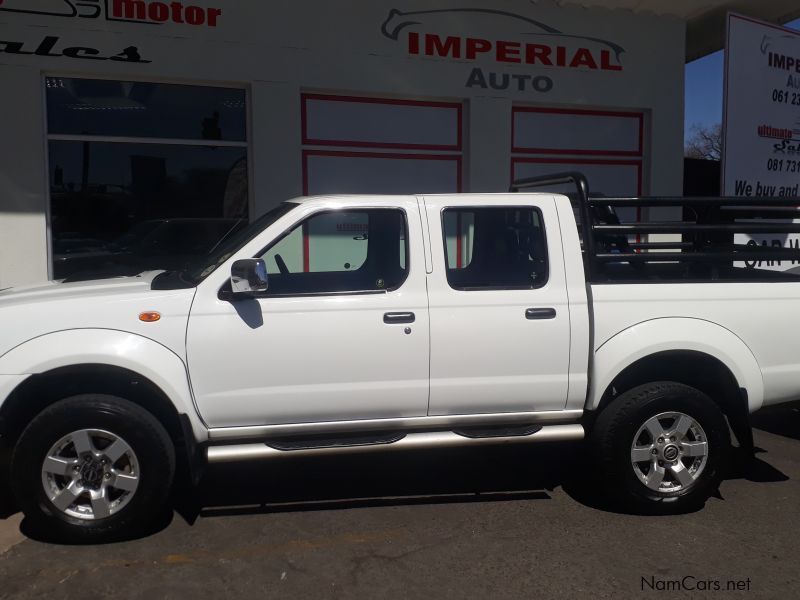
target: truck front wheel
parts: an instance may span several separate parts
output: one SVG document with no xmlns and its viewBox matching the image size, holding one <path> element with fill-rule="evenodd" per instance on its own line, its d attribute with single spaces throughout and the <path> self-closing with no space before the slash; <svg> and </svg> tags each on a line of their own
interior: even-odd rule
<svg viewBox="0 0 800 600">
<path fill-rule="evenodd" d="M 721 411 L 707 395 L 694 388 L 675 382 L 654 382 L 628 390 L 612 401 L 598 416 L 592 435 L 592 452 L 599 465 L 600 481 L 608 493 L 631 508 L 651 512 L 676 512 L 701 506 L 717 489 L 722 478 L 724 463 L 731 443 L 727 424 Z"/>
<path fill-rule="evenodd" d="M 153 521 L 164 514 L 175 470 L 175 453 L 173 444 L 164 428 L 154 416 L 136 404 L 113 396 L 92 394 L 68 398 L 51 405 L 31 421 L 16 444 L 12 459 L 12 482 L 16 498 L 34 532 L 57 541 L 93 543 L 111 541 L 147 532 Z"/>
</svg>

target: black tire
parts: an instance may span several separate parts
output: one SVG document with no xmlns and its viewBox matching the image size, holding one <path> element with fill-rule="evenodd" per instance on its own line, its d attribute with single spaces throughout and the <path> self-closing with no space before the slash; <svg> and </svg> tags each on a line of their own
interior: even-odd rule
<svg viewBox="0 0 800 600">
<path fill-rule="evenodd" d="M 719 407 L 705 394 L 694 388 L 675 382 L 664 381 L 645 384 L 624 392 L 610 403 L 597 417 L 590 439 L 590 449 L 596 462 L 598 479 L 608 498 L 620 502 L 624 508 L 638 512 L 668 514 L 698 509 L 718 489 L 730 447 L 730 437 L 727 423 Z M 689 416 L 702 428 L 707 446 L 706 461 L 693 483 L 674 490 L 655 490 L 645 484 L 635 470 L 631 454 L 635 436 L 648 420 L 657 415 L 675 412 Z M 681 486 L 673 476 L 668 462 L 664 485 Z M 681 456 L 675 461 L 676 469 L 678 460 L 693 465 L 695 460 Z M 641 471 L 652 469 L 649 463 L 639 463 Z M 653 458 L 657 464 L 662 453 Z M 651 437 L 648 433 L 643 433 L 644 439 Z M 665 445 L 658 445 L 662 451 Z"/>
<path fill-rule="evenodd" d="M 141 407 L 124 399 L 108 395 L 88 394 L 68 398 L 51 405 L 32 420 L 22 434 L 14 448 L 11 470 L 14 495 L 26 518 L 27 528 L 44 538 L 66 543 L 100 543 L 132 538 L 148 533 L 151 527 L 165 515 L 175 471 L 175 448 L 165 429 L 153 415 Z M 66 436 L 81 430 L 102 430 L 113 434 L 123 440 L 136 456 L 138 484 L 124 505 L 108 516 L 89 520 L 75 517 L 57 508 L 48 497 L 43 480 L 43 464 L 51 448 Z M 74 452 L 74 446 L 67 445 L 66 453 Z M 123 494 L 112 489 L 108 494 Z M 99 481 L 104 477 L 95 473 Z"/>
</svg>

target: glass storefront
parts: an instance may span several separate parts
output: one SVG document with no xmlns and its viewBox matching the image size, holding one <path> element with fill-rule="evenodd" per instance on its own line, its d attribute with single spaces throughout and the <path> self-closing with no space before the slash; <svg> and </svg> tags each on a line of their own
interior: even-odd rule
<svg viewBox="0 0 800 600">
<path fill-rule="evenodd" d="M 48 118 L 50 210 L 54 279 L 75 280 L 133 274 L 150 269 L 176 269 L 210 250 L 247 223 L 249 211 L 246 99 L 244 89 L 48 77 L 46 82 Z"/>
</svg>

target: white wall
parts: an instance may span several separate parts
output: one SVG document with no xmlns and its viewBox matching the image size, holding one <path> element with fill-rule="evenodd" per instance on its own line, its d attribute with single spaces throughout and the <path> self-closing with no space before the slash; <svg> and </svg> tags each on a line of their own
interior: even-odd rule
<svg viewBox="0 0 800 600">
<path fill-rule="evenodd" d="M 526 0 L 412 0 L 257 2 L 241 0 L 193 0 L 192 5 L 224 8 L 216 28 L 176 24 L 148 25 L 75 17 L 53 17 L 0 11 L 0 40 L 24 42 L 23 51 L 33 51 L 45 35 L 59 37 L 55 53 L 69 46 L 91 47 L 108 57 L 131 45 L 137 46 L 146 64 L 0 53 L 0 106 L 4 130 L 0 153 L 0 287 L 46 279 L 46 147 L 43 128 L 42 75 L 48 73 L 212 84 L 216 81 L 247 84 L 250 88 L 252 204 L 258 214 L 281 200 L 301 194 L 300 93 L 306 91 L 461 101 L 465 103 L 464 189 L 468 191 L 504 191 L 509 184 L 510 162 L 511 108 L 514 103 L 548 106 L 583 106 L 646 110 L 645 193 L 680 194 L 682 186 L 684 23 L 676 19 L 618 11 L 561 7 L 546 1 L 532 4 Z M 571 35 L 607 39 L 625 48 L 620 72 L 504 64 L 487 59 L 473 60 L 411 56 L 405 43 L 385 37 L 380 30 L 392 7 L 406 12 L 450 7 L 505 11 L 537 20 Z M 421 26 L 433 33 L 524 41 L 544 38 L 527 36 L 531 28 L 503 17 L 474 13 L 435 13 Z M 475 67 L 490 72 L 549 76 L 554 82 L 550 92 L 481 89 L 464 85 Z"/>
<path fill-rule="evenodd" d="M 46 164 L 43 113 L 43 82 L 38 70 L 0 64 L 0 142 L 0 290 L 21 282 L 40 281 L 47 278 L 46 191 Z"/>
</svg>

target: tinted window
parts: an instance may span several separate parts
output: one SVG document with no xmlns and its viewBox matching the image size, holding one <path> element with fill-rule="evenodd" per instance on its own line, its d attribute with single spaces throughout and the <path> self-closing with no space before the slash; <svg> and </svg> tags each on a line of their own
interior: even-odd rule
<svg viewBox="0 0 800 600">
<path fill-rule="evenodd" d="M 49 151 L 53 279 L 77 280 L 132 275 L 147 270 L 183 270 L 187 264 L 212 264 L 217 247 L 247 223 L 249 206 L 245 90 L 239 89 L 143 82 L 47 77 L 46 87 Z"/>
<path fill-rule="evenodd" d="M 246 122 L 245 91 L 241 89 L 138 82 L 48 77 L 46 81 L 48 116 L 48 133 L 53 134 L 142 137 L 189 140 L 246 141 Z"/>
<path fill-rule="evenodd" d="M 462 290 L 501 289 L 530 289 L 543 286 L 547 282 L 548 270 L 547 250 L 541 213 L 533 207 L 487 207 L 483 208 L 446 209 L 443 213 L 443 228 L 445 237 L 446 275 L 451 288 Z"/>
<path fill-rule="evenodd" d="M 132 274 L 151 269 L 182 269 L 190 259 L 207 254 L 223 238 L 247 223 L 248 205 L 246 147 L 208 147 L 155 144 L 106 143 L 82 141 L 50 141 L 51 226 L 53 243 L 54 278 L 90 278 Z"/>
<path fill-rule="evenodd" d="M 263 253 L 270 279 L 268 293 L 279 295 L 334 293 L 390 290 L 398 287 L 404 281 L 407 272 L 406 221 L 403 211 L 392 209 L 371 209 L 373 210 L 334 211 L 316 214 L 294 228 Z"/>
</svg>

